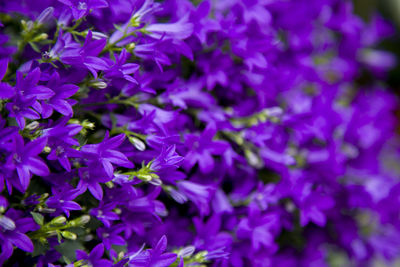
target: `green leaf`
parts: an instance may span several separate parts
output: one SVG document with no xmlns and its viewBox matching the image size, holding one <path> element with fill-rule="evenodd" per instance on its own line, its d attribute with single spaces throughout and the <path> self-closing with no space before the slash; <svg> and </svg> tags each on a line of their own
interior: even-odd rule
<svg viewBox="0 0 400 267">
<path fill-rule="evenodd" d="M 34 252 L 32 254 L 33 257 L 40 256 L 38 255 L 43 255 L 49 250 L 49 246 L 48 244 L 44 244 L 41 242 L 37 241 L 33 241 L 34 243 Z"/>
<path fill-rule="evenodd" d="M 40 53 L 41 53 L 40 49 L 38 47 L 35 43 L 31 42 L 29 42 L 29 44 L 35 52 Z"/>
<path fill-rule="evenodd" d="M 110 117 L 112 124 L 112 129 L 115 129 L 117 124 L 117 119 L 114 113 L 110 113 Z"/>
<path fill-rule="evenodd" d="M 123 32 L 123 30 L 119 25 L 115 24 L 113 24 L 114 28 L 116 28 L 118 31 Z"/>
<path fill-rule="evenodd" d="M 72 262 L 76 260 L 76 256 L 75 251 L 79 249 L 80 250 L 85 250 L 85 249 L 81 242 L 72 240 L 65 240 L 63 243 L 55 247 L 55 248 L 58 252 L 64 256 L 61 260 L 61 261 L 65 261 L 67 264 Z"/>
<path fill-rule="evenodd" d="M 56 231 L 57 235 L 57 239 L 59 244 L 61 244 L 62 238 L 62 236 L 59 230 Z"/>
<path fill-rule="evenodd" d="M 42 226 L 44 223 L 44 216 L 39 213 L 35 212 L 31 212 L 31 214 L 34 220 L 38 225 Z"/>
</svg>

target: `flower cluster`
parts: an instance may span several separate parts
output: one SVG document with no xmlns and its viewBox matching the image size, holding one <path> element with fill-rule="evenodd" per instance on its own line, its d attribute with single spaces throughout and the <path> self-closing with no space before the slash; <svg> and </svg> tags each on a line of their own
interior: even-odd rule
<svg viewBox="0 0 400 267">
<path fill-rule="evenodd" d="M 39 266 L 272 266 L 367 266 L 377 261 L 391 261 L 400 255 L 399 142 L 396 132 L 396 96 L 380 81 L 396 62 L 392 55 L 377 48 L 380 41 L 394 34 L 391 25 L 377 14 L 368 23 L 354 15 L 351 2 L 340 0 L 164 0 L 31 0 L 27 1 L 3 1 L 0 10 L 0 265 Z"/>
</svg>

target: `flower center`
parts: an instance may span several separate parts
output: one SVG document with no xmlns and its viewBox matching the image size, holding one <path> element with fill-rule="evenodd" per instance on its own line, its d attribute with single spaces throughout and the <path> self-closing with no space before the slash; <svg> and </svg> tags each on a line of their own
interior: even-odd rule
<svg viewBox="0 0 400 267">
<path fill-rule="evenodd" d="M 22 160 L 20 156 L 19 156 L 16 152 L 13 156 L 14 163 L 18 164 L 22 162 Z"/>
<path fill-rule="evenodd" d="M 58 156 L 62 155 L 65 151 L 63 147 L 61 146 L 57 146 L 56 151 L 56 155 Z"/>
<path fill-rule="evenodd" d="M 79 2 L 78 6 L 78 10 L 87 10 L 87 4 L 84 2 Z"/>
</svg>

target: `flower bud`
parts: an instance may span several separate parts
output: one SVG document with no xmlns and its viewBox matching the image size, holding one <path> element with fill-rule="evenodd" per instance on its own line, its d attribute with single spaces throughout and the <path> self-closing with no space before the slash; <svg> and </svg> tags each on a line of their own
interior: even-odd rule
<svg viewBox="0 0 400 267">
<path fill-rule="evenodd" d="M 174 200 L 180 204 L 182 204 L 188 201 L 188 198 L 180 192 L 177 190 L 171 187 L 168 187 L 167 191 L 171 194 L 170 195 Z"/>
<path fill-rule="evenodd" d="M 52 213 L 56 211 L 56 209 L 52 208 L 47 208 L 39 207 L 38 210 L 39 212 L 44 213 Z"/>
<path fill-rule="evenodd" d="M 90 220 L 90 216 L 88 215 L 84 215 L 79 218 L 79 222 L 82 224 L 85 224 L 89 222 Z"/>
<path fill-rule="evenodd" d="M 178 257 L 184 257 L 182 258 L 189 257 L 194 253 L 195 249 L 195 247 L 193 246 L 189 246 L 182 248 L 178 253 Z"/>
<path fill-rule="evenodd" d="M 89 83 L 89 86 L 97 89 L 103 89 L 107 88 L 108 84 L 103 81 L 93 81 Z"/>
<path fill-rule="evenodd" d="M 11 231 L 15 229 L 16 227 L 15 223 L 14 222 L 14 221 L 9 218 L 5 216 L 0 216 L 0 227 L 4 228 L 3 229 Z"/>
<path fill-rule="evenodd" d="M 153 178 L 148 182 L 153 185 L 158 186 L 162 185 L 162 181 L 158 178 Z"/>
<path fill-rule="evenodd" d="M 34 130 L 39 126 L 39 122 L 35 121 L 32 122 L 27 125 L 26 126 L 25 128 L 29 130 Z"/>
<path fill-rule="evenodd" d="M 48 34 L 46 33 L 42 33 L 38 35 L 33 38 L 32 42 L 37 42 L 45 40 L 48 38 Z"/>
<path fill-rule="evenodd" d="M 138 174 L 137 177 L 142 180 L 148 182 L 152 180 L 152 176 L 149 174 Z"/>
<path fill-rule="evenodd" d="M 72 240 L 76 240 L 77 239 L 77 235 L 74 233 L 67 231 L 62 231 L 61 234 L 64 238 Z"/>
<path fill-rule="evenodd" d="M 143 151 L 147 148 L 146 147 L 143 141 L 142 142 L 139 138 L 132 136 L 130 136 L 129 139 L 130 142 L 134 145 L 136 149 L 140 151 Z"/>
<path fill-rule="evenodd" d="M 256 168 L 261 168 L 263 167 L 263 163 L 261 159 L 260 159 L 258 155 L 257 155 L 253 152 L 252 151 L 247 149 L 247 150 L 243 151 L 245 152 L 245 156 L 247 160 L 250 165 Z"/>
<path fill-rule="evenodd" d="M 66 222 L 66 218 L 63 216 L 59 216 L 51 220 L 50 224 L 54 225 L 58 224 L 62 224 Z"/>
<path fill-rule="evenodd" d="M 140 17 L 136 16 L 133 16 L 130 20 L 129 26 L 134 27 L 139 27 L 140 25 Z"/>
<path fill-rule="evenodd" d="M 111 181 L 109 181 L 104 184 L 109 188 L 113 188 L 114 186 L 113 182 Z"/>
<path fill-rule="evenodd" d="M 81 125 L 83 128 L 93 130 L 95 128 L 95 124 L 94 123 L 87 120 L 84 120 Z"/>
<path fill-rule="evenodd" d="M 43 10 L 36 20 L 38 24 L 43 24 L 50 20 L 52 17 L 54 12 L 54 8 L 53 7 L 49 7 L 44 10 Z"/>
<path fill-rule="evenodd" d="M 69 226 L 75 227 L 76 226 L 82 226 L 89 222 L 91 217 L 88 215 L 84 215 L 80 217 L 69 222 Z"/>
<path fill-rule="evenodd" d="M 109 38 L 108 37 L 106 34 L 100 32 L 92 31 L 92 38 L 96 40 L 105 39 Z M 87 32 L 86 33 L 87 35 Z"/>
<path fill-rule="evenodd" d="M 132 51 L 136 46 L 136 44 L 134 43 L 129 43 L 131 44 L 127 45 L 126 49 L 129 51 Z"/>
<path fill-rule="evenodd" d="M 21 23 L 23 30 L 28 32 L 32 30 L 33 28 L 33 22 L 31 21 L 26 22 L 25 20 L 21 20 Z"/>
<path fill-rule="evenodd" d="M 272 108 L 268 108 L 264 110 L 265 114 L 270 117 L 277 117 L 282 115 L 283 113 L 283 109 L 280 107 L 270 107 Z"/>
</svg>

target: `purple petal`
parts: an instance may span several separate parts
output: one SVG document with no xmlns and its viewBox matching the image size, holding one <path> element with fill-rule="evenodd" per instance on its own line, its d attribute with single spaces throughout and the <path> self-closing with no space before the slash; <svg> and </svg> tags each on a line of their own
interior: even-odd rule
<svg viewBox="0 0 400 267">
<path fill-rule="evenodd" d="M 106 173 L 107 173 L 108 177 L 112 177 L 114 172 L 114 169 L 112 165 L 109 160 L 102 159 L 101 162 L 103 166 Z"/>
<path fill-rule="evenodd" d="M 58 160 L 59 162 L 65 169 L 66 170 L 69 172 L 71 171 L 71 165 L 69 159 L 65 156 L 61 156 L 63 157 L 59 157 Z"/>
<path fill-rule="evenodd" d="M 112 138 L 111 138 L 105 142 L 106 146 L 108 149 L 112 149 L 117 147 L 121 145 L 123 142 L 125 138 L 125 134 L 120 134 L 116 136 Z"/>
<path fill-rule="evenodd" d="M 101 259 L 94 262 L 95 265 L 94 266 L 110 267 L 113 265 L 111 261 L 105 259 Z"/>
<path fill-rule="evenodd" d="M 226 151 L 228 150 L 230 146 L 229 143 L 222 141 L 213 141 L 208 147 L 207 145 L 207 149 L 211 154 L 216 155 L 221 155 Z"/>
<path fill-rule="evenodd" d="M 117 165 L 122 166 L 129 168 L 131 168 L 133 167 L 133 163 L 129 161 L 127 157 L 122 153 L 118 151 L 114 150 L 108 150 L 103 153 L 103 157 L 109 161 Z"/>
<path fill-rule="evenodd" d="M 92 183 L 94 184 L 89 184 L 88 187 L 89 190 L 96 199 L 101 200 L 103 197 L 103 191 L 101 185 L 97 183 Z"/>
<path fill-rule="evenodd" d="M 0 99 L 5 99 L 12 98 L 15 94 L 15 89 L 13 87 L 6 83 L 0 82 Z"/>
<path fill-rule="evenodd" d="M 27 166 L 17 166 L 17 171 L 21 185 L 24 190 L 26 190 L 29 184 L 30 180 L 30 175 L 29 170 Z"/>
<path fill-rule="evenodd" d="M 76 250 L 76 256 L 77 260 L 87 259 L 88 257 L 87 253 L 84 251 L 80 250 Z"/>
<path fill-rule="evenodd" d="M 151 266 L 158 267 L 164 267 L 169 266 L 176 260 L 177 256 L 176 254 L 172 253 L 166 253 L 161 255 L 155 260 L 155 263 L 153 259 L 153 261 Z"/>
<path fill-rule="evenodd" d="M 204 152 L 198 157 L 198 161 L 201 172 L 205 174 L 210 173 L 214 168 L 214 160 L 210 153 L 206 152 Z"/>
<path fill-rule="evenodd" d="M 13 247 L 11 243 L 12 242 L 6 241 L 2 243 L 1 248 L 2 249 L 0 255 L 0 266 L 3 266 L 3 263 L 12 255 L 13 251 Z"/>
<path fill-rule="evenodd" d="M 167 239 L 165 235 L 163 235 L 154 248 L 154 251 L 158 251 L 154 253 L 161 253 L 166 250 L 167 244 Z"/>
<path fill-rule="evenodd" d="M 90 56 L 89 56 L 85 58 L 85 66 L 89 66 L 94 69 L 97 70 L 107 70 L 108 68 L 108 67 L 107 63 L 103 60 L 99 58 Z"/>
<path fill-rule="evenodd" d="M 92 2 L 91 3 L 91 7 L 94 8 L 104 8 L 109 6 L 106 0 L 97 0 Z"/>
<path fill-rule="evenodd" d="M 57 95 L 58 98 L 60 98 L 64 99 L 72 96 L 79 90 L 79 86 L 72 84 L 63 84 L 59 89 L 59 93 Z"/>
<path fill-rule="evenodd" d="M 63 209 L 74 210 L 81 210 L 81 206 L 77 203 L 73 201 L 65 201 L 63 204 Z"/>
<path fill-rule="evenodd" d="M 36 67 L 36 68 L 29 73 L 28 73 L 24 79 L 24 85 L 36 85 L 39 81 L 41 73 L 39 67 Z"/>
<path fill-rule="evenodd" d="M 34 248 L 32 241 L 24 234 L 14 231 L 12 232 L 7 233 L 7 237 L 9 241 L 15 245 L 17 247 L 27 252 L 33 252 Z"/>
<path fill-rule="evenodd" d="M 28 143 L 25 147 L 24 155 L 29 156 L 35 156 L 41 153 L 46 145 L 47 143 L 47 138 L 43 137 L 41 138 L 35 139 L 35 140 Z"/>
<path fill-rule="evenodd" d="M 95 247 L 94 247 L 89 256 L 89 257 L 91 260 L 96 259 L 98 259 L 102 257 L 104 253 L 104 245 L 101 243 L 99 244 Z"/>
<path fill-rule="evenodd" d="M 73 112 L 72 108 L 67 101 L 60 99 L 56 99 L 58 100 L 53 100 L 50 105 L 56 110 L 60 113 L 66 116 L 70 116 L 74 113 Z"/>
<path fill-rule="evenodd" d="M 29 170 L 33 173 L 39 176 L 45 176 L 49 175 L 49 170 L 47 166 L 41 159 L 34 157 L 33 157 L 29 159 Z"/>
<path fill-rule="evenodd" d="M 35 96 L 37 100 L 38 99 L 40 100 L 44 99 L 48 99 L 55 95 L 55 94 L 51 89 L 44 86 L 39 86 L 41 85 L 33 87 L 29 91 L 29 93 Z"/>
<path fill-rule="evenodd" d="M 122 67 L 122 72 L 125 74 L 130 74 L 134 73 L 139 70 L 139 67 L 141 67 L 137 64 L 131 63 L 127 63 L 129 64 L 124 64 Z"/>
</svg>

